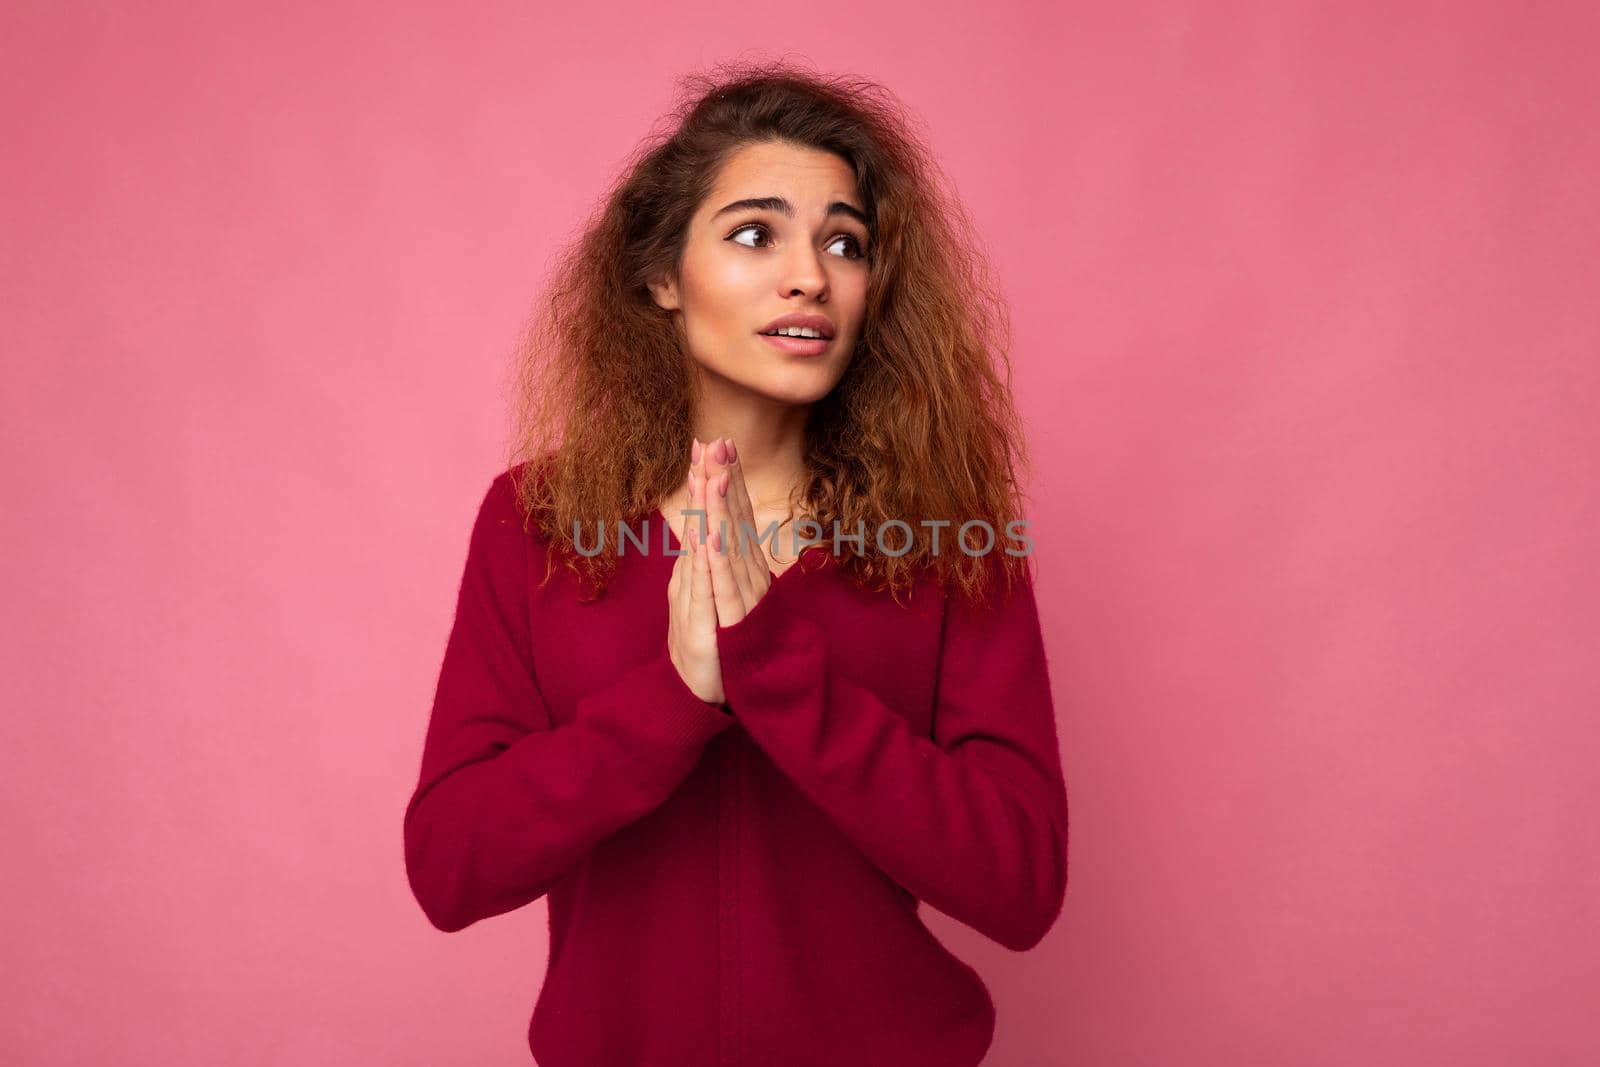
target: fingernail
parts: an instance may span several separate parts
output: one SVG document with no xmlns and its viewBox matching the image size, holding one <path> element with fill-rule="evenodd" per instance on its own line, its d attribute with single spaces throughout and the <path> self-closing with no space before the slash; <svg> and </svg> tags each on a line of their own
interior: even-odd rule
<svg viewBox="0 0 1600 1067">
<path fill-rule="evenodd" d="M 718 493 L 720 497 L 725 497 L 727 493 L 729 475 L 725 473 L 720 477 L 718 485 Z"/>
<path fill-rule="evenodd" d="M 728 456 L 730 461 L 737 461 L 737 452 L 732 438 L 728 438 L 727 443 L 727 448 Z"/>
<path fill-rule="evenodd" d="M 701 462 L 702 450 L 702 446 L 698 439 L 695 437 L 692 449 L 692 462 L 697 464 Z"/>
<path fill-rule="evenodd" d="M 712 451 L 712 455 L 718 463 L 725 463 L 727 460 L 727 454 L 724 439 L 720 438 L 715 442 Z"/>
</svg>

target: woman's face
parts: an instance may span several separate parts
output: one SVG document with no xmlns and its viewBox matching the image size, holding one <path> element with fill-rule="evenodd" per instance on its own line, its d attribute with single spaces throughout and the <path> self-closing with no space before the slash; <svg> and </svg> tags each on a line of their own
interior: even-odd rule
<svg viewBox="0 0 1600 1067">
<path fill-rule="evenodd" d="M 869 236 L 853 171 L 843 158 L 829 152 L 777 142 L 745 145 L 729 156 L 708 196 L 690 220 L 678 275 L 650 285 L 656 304 L 674 312 L 685 345 L 703 371 L 737 388 L 786 404 L 811 404 L 827 394 L 844 374 L 860 334 L 868 275 Z M 823 317 L 822 331 L 833 335 L 821 343 L 764 337 L 774 320 L 792 314 Z"/>
</svg>

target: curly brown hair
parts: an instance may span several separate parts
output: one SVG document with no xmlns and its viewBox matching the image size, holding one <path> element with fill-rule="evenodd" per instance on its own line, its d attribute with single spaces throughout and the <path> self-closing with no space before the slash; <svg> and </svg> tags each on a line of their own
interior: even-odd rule
<svg viewBox="0 0 1600 1067">
<path fill-rule="evenodd" d="M 841 541 L 840 563 L 859 585 L 900 593 L 927 567 L 975 599 L 1001 573 L 1009 589 L 1028 561 L 1000 550 L 1008 528 L 1021 515 L 1022 477 L 1029 468 L 1024 433 L 1011 398 L 1009 317 L 962 207 L 892 95 L 878 83 L 765 63 L 720 66 L 683 78 L 671 130 L 643 141 L 581 234 L 561 254 L 546 297 L 523 330 L 515 372 L 516 418 L 508 464 L 533 474 L 516 480 L 526 530 L 537 526 L 550 548 L 546 579 L 559 556 L 598 596 L 615 570 L 617 539 L 607 533 L 597 554 L 578 554 L 573 532 L 648 516 L 683 483 L 693 430 L 693 365 L 669 319 L 650 299 L 646 279 L 678 265 L 688 223 L 730 153 L 750 143 L 777 141 L 834 152 L 852 166 L 865 207 L 872 250 L 861 338 L 840 381 L 809 412 L 804 450 L 805 476 L 790 501 L 829 530 L 868 531 L 862 547 Z M 949 543 L 963 523 L 984 520 L 996 535 L 991 552 L 974 556 Z M 911 526 L 911 547 L 898 557 L 879 552 L 873 531 L 894 518 Z M 936 555 L 927 520 L 949 520 Z M 898 526 L 884 541 L 897 549 L 907 536 Z"/>
</svg>

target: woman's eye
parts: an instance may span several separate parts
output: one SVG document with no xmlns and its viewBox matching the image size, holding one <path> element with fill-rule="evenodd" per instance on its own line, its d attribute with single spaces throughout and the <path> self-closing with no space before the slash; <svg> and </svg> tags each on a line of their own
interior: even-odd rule
<svg viewBox="0 0 1600 1067">
<path fill-rule="evenodd" d="M 739 239 L 740 235 L 749 232 L 755 232 L 766 233 L 765 227 L 755 224 L 751 224 L 741 227 L 728 237 L 729 239 L 742 244 L 746 244 L 747 247 L 756 247 L 755 245 L 751 245 Z"/>
<path fill-rule="evenodd" d="M 750 247 L 763 247 L 771 242 L 769 232 L 765 226 L 758 224 L 748 224 L 739 228 L 729 235 L 728 240 Z M 853 260 L 864 258 L 864 253 L 858 240 L 853 235 L 839 234 L 827 246 L 830 250 L 845 241 L 849 250 L 843 253 L 844 258 Z M 763 239 L 763 244 L 756 244 L 743 239 L 744 234 L 760 234 Z"/>
<path fill-rule="evenodd" d="M 845 254 L 845 258 L 854 259 L 863 258 L 864 254 L 859 243 L 855 237 L 845 234 L 841 234 L 827 247 L 831 248 L 841 241 L 848 242 L 848 245 L 855 251 Z"/>
</svg>

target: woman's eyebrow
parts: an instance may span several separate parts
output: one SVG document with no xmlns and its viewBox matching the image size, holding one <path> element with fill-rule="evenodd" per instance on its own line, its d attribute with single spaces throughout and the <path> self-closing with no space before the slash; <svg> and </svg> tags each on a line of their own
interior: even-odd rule
<svg viewBox="0 0 1600 1067">
<path fill-rule="evenodd" d="M 791 218 L 795 215 L 793 207 L 786 198 L 779 196 L 768 196 L 736 200 L 724 206 L 711 216 L 712 220 L 726 213 L 742 210 L 772 210 Z M 840 201 L 835 201 L 829 205 L 825 216 L 843 215 L 854 219 L 864 226 L 868 225 L 867 218 L 862 211 L 850 204 Z"/>
</svg>

